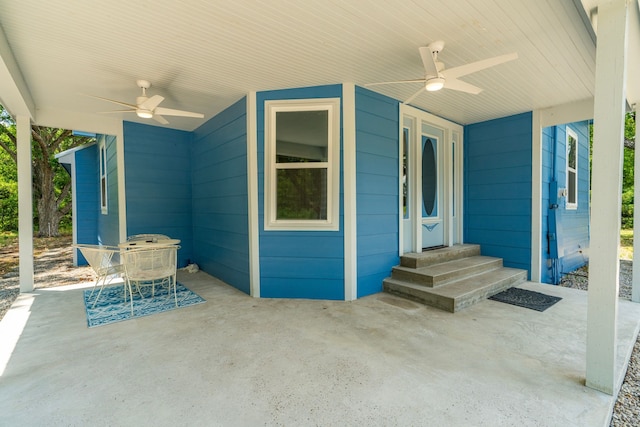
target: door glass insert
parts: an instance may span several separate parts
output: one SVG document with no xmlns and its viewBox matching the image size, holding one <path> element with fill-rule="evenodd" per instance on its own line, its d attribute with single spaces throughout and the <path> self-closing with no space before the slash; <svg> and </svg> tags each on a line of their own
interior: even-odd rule
<svg viewBox="0 0 640 427">
<path fill-rule="evenodd" d="M 423 218 L 438 217 L 438 208 L 437 204 L 438 196 L 438 185 L 437 178 L 438 174 L 437 165 L 437 142 L 434 138 L 423 136 L 422 178 Z"/>
</svg>

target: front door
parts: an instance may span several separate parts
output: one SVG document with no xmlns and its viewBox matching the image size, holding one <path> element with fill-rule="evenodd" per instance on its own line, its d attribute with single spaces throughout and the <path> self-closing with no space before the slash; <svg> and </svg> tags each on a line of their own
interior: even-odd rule
<svg viewBox="0 0 640 427">
<path fill-rule="evenodd" d="M 401 188 L 403 193 L 401 211 L 402 244 L 403 252 L 419 252 L 425 249 L 446 246 L 462 242 L 462 190 L 462 127 L 417 109 L 402 105 L 403 126 L 401 136 L 402 140 L 400 157 L 402 162 Z"/>
</svg>

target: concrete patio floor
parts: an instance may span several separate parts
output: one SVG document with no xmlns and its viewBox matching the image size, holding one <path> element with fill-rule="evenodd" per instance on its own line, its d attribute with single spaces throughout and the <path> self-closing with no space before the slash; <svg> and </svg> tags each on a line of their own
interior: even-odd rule
<svg viewBox="0 0 640 427">
<path fill-rule="evenodd" d="M 564 298 L 544 313 L 487 300 L 454 315 L 381 293 L 352 302 L 268 299 L 254 299 L 201 272 L 195 274 L 179 273 L 179 281 L 205 298 L 207 303 L 88 330 L 80 287 L 48 288 L 21 295 L 0 324 L 0 425 L 40 426 L 79 425 L 220 425 L 233 426 L 288 425 L 526 426 L 607 426 L 614 398 L 585 387 L 586 291 L 528 283 L 521 287 Z M 640 305 L 620 300 L 618 340 L 618 375 L 620 384 L 639 328 Z"/>
</svg>

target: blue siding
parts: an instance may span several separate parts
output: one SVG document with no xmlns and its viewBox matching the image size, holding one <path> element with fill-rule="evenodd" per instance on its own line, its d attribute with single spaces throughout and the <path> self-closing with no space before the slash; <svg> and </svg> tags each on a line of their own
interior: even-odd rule
<svg viewBox="0 0 640 427">
<path fill-rule="evenodd" d="M 264 231 L 264 103 L 268 100 L 320 98 L 340 98 L 342 94 L 342 85 L 261 92 L 257 94 L 257 136 L 258 176 L 260 239 L 261 297 L 286 297 L 343 300 L 344 296 L 344 258 L 342 173 L 340 187 L 340 208 L 339 231 Z M 340 157 L 342 160 L 342 143 Z"/>
<path fill-rule="evenodd" d="M 356 160 L 357 216 L 357 251 L 358 298 L 382 291 L 382 281 L 390 275 L 391 268 L 399 263 L 398 209 L 399 203 L 399 144 L 398 140 L 399 124 L 399 105 L 397 101 L 356 86 Z"/>
<path fill-rule="evenodd" d="M 99 189 L 98 175 L 96 172 L 98 169 L 98 145 L 94 144 L 75 152 L 75 164 L 76 184 L 74 189 L 75 193 L 76 211 L 76 235 L 77 243 L 84 244 L 98 244 L 97 238 L 98 230 L 97 221 L 100 214 Z M 78 265 L 86 265 L 87 263 L 83 256 L 78 251 Z"/>
<path fill-rule="evenodd" d="M 195 130 L 191 159 L 192 168 L 191 175 L 193 191 L 193 220 L 194 258 L 198 265 L 205 271 L 246 293 L 250 293 L 248 219 L 247 148 L 246 110 L 246 99 L 243 98 Z"/>
<path fill-rule="evenodd" d="M 98 228 L 97 233 L 99 244 L 108 245 L 117 245 L 119 242 L 119 213 L 118 190 L 117 159 L 117 150 L 116 137 L 108 135 L 98 135 L 97 139 L 99 143 L 104 140 L 106 149 L 107 161 L 107 213 L 102 215 L 98 202 L 98 219 L 97 224 Z M 97 151 L 96 166 L 99 164 L 99 149 Z M 99 166 L 95 171 L 99 182 Z M 97 194 L 101 194 L 98 181 Z"/>
<path fill-rule="evenodd" d="M 192 226 L 190 160 L 190 147 L 192 133 L 130 122 L 124 122 L 124 134 L 127 212 L 127 235 L 150 233 L 165 234 L 181 240 L 181 248 L 178 253 L 178 266 L 183 266 L 193 259 L 192 248 Z"/>
<path fill-rule="evenodd" d="M 503 258 L 505 266 L 526 269 L 530 275 L 531 245 L 531 214 L 532 162 L 531 158 L 532 142 L 532 119 L 531 112 L 465 126 L 465 180 L 465 205 L 464 232 L 466 242 L 481 244 L 483 254 Z"/>
<path fill-rule="evenodd" d="M 542 258 L 543 262 L 542 275 L 542 281 L 548 283 L 558 282 L 562 274 L 570 272 L 588 262 L 589 231 L 589 125 L 587 121 L 573 123 L 545 128 L 543 132 L 543 244 Z M 574 210 L 566 210 L 566 197 L 555 197 L 549 190 L 555 175 L 557 183 L 557 188 L 568 188 L 566 169 L 566 130 L 568 126 L 578 135 L 578 208 Z M 549 224 L 554 221 L 554 214 L 555 218 L 557 242 L 549 239 Z M 557 202 L 558 208 L 554 211 L 549 208 L 552 202 Z M 558 256 L 557 260 L 552 259 L 553 250 L 557 250 Z"/>
</svg>

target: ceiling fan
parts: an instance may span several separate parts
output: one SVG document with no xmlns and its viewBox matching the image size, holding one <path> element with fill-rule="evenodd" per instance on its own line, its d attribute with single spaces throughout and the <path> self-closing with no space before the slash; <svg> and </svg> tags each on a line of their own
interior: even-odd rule
<svg viewBox="0 0 640 427">
<path fill-rule="evenodd" d="M 470 63 L 449 69 L 445 69 L 444 64 L 438 61 L 438 54 L 444 49 L 445 41 L 434 41 L 426 47 L 420 47 L 419 50 L 425 71 L 425 76 L 421 79 L 417 79 L 396 81 L 375 83 L 364 85 L 368 86 L 407 83 L 423 83 L 424 86 L 405 101 L 403 103 L 408 104 L 425 91 L 437 91 L 443 88 L 455 90 L 473 94 L 479 94 L 483 89 L 457 79 L 460 77 L 519 58 L 517 53 L 512 53 Z"/>
<path fill-rule="evenodd" d="M 137 97 L 135 104 L 131 104 L 97 96 L 89 95 L 95 98 L 114 103 L 129 108 L 125 110 L 118 110 L 103 112 L 106 113 L 114 113 L 131 112 L 136 113 L 139 118 L 152 118 L 162 124 L 166 124 L 170 123 L 162 116 L 174 116 L 200 118 L 204 118 L 204 114 L 160 107 L 159 104 L 164 100 L 164 96 L 156 95 L 147 98 L 146 90 L 151 87 L 151 83 L 145 80 L 137 80 L 136 84 L 142 91 L 141 96 Z"/>
</svg>

